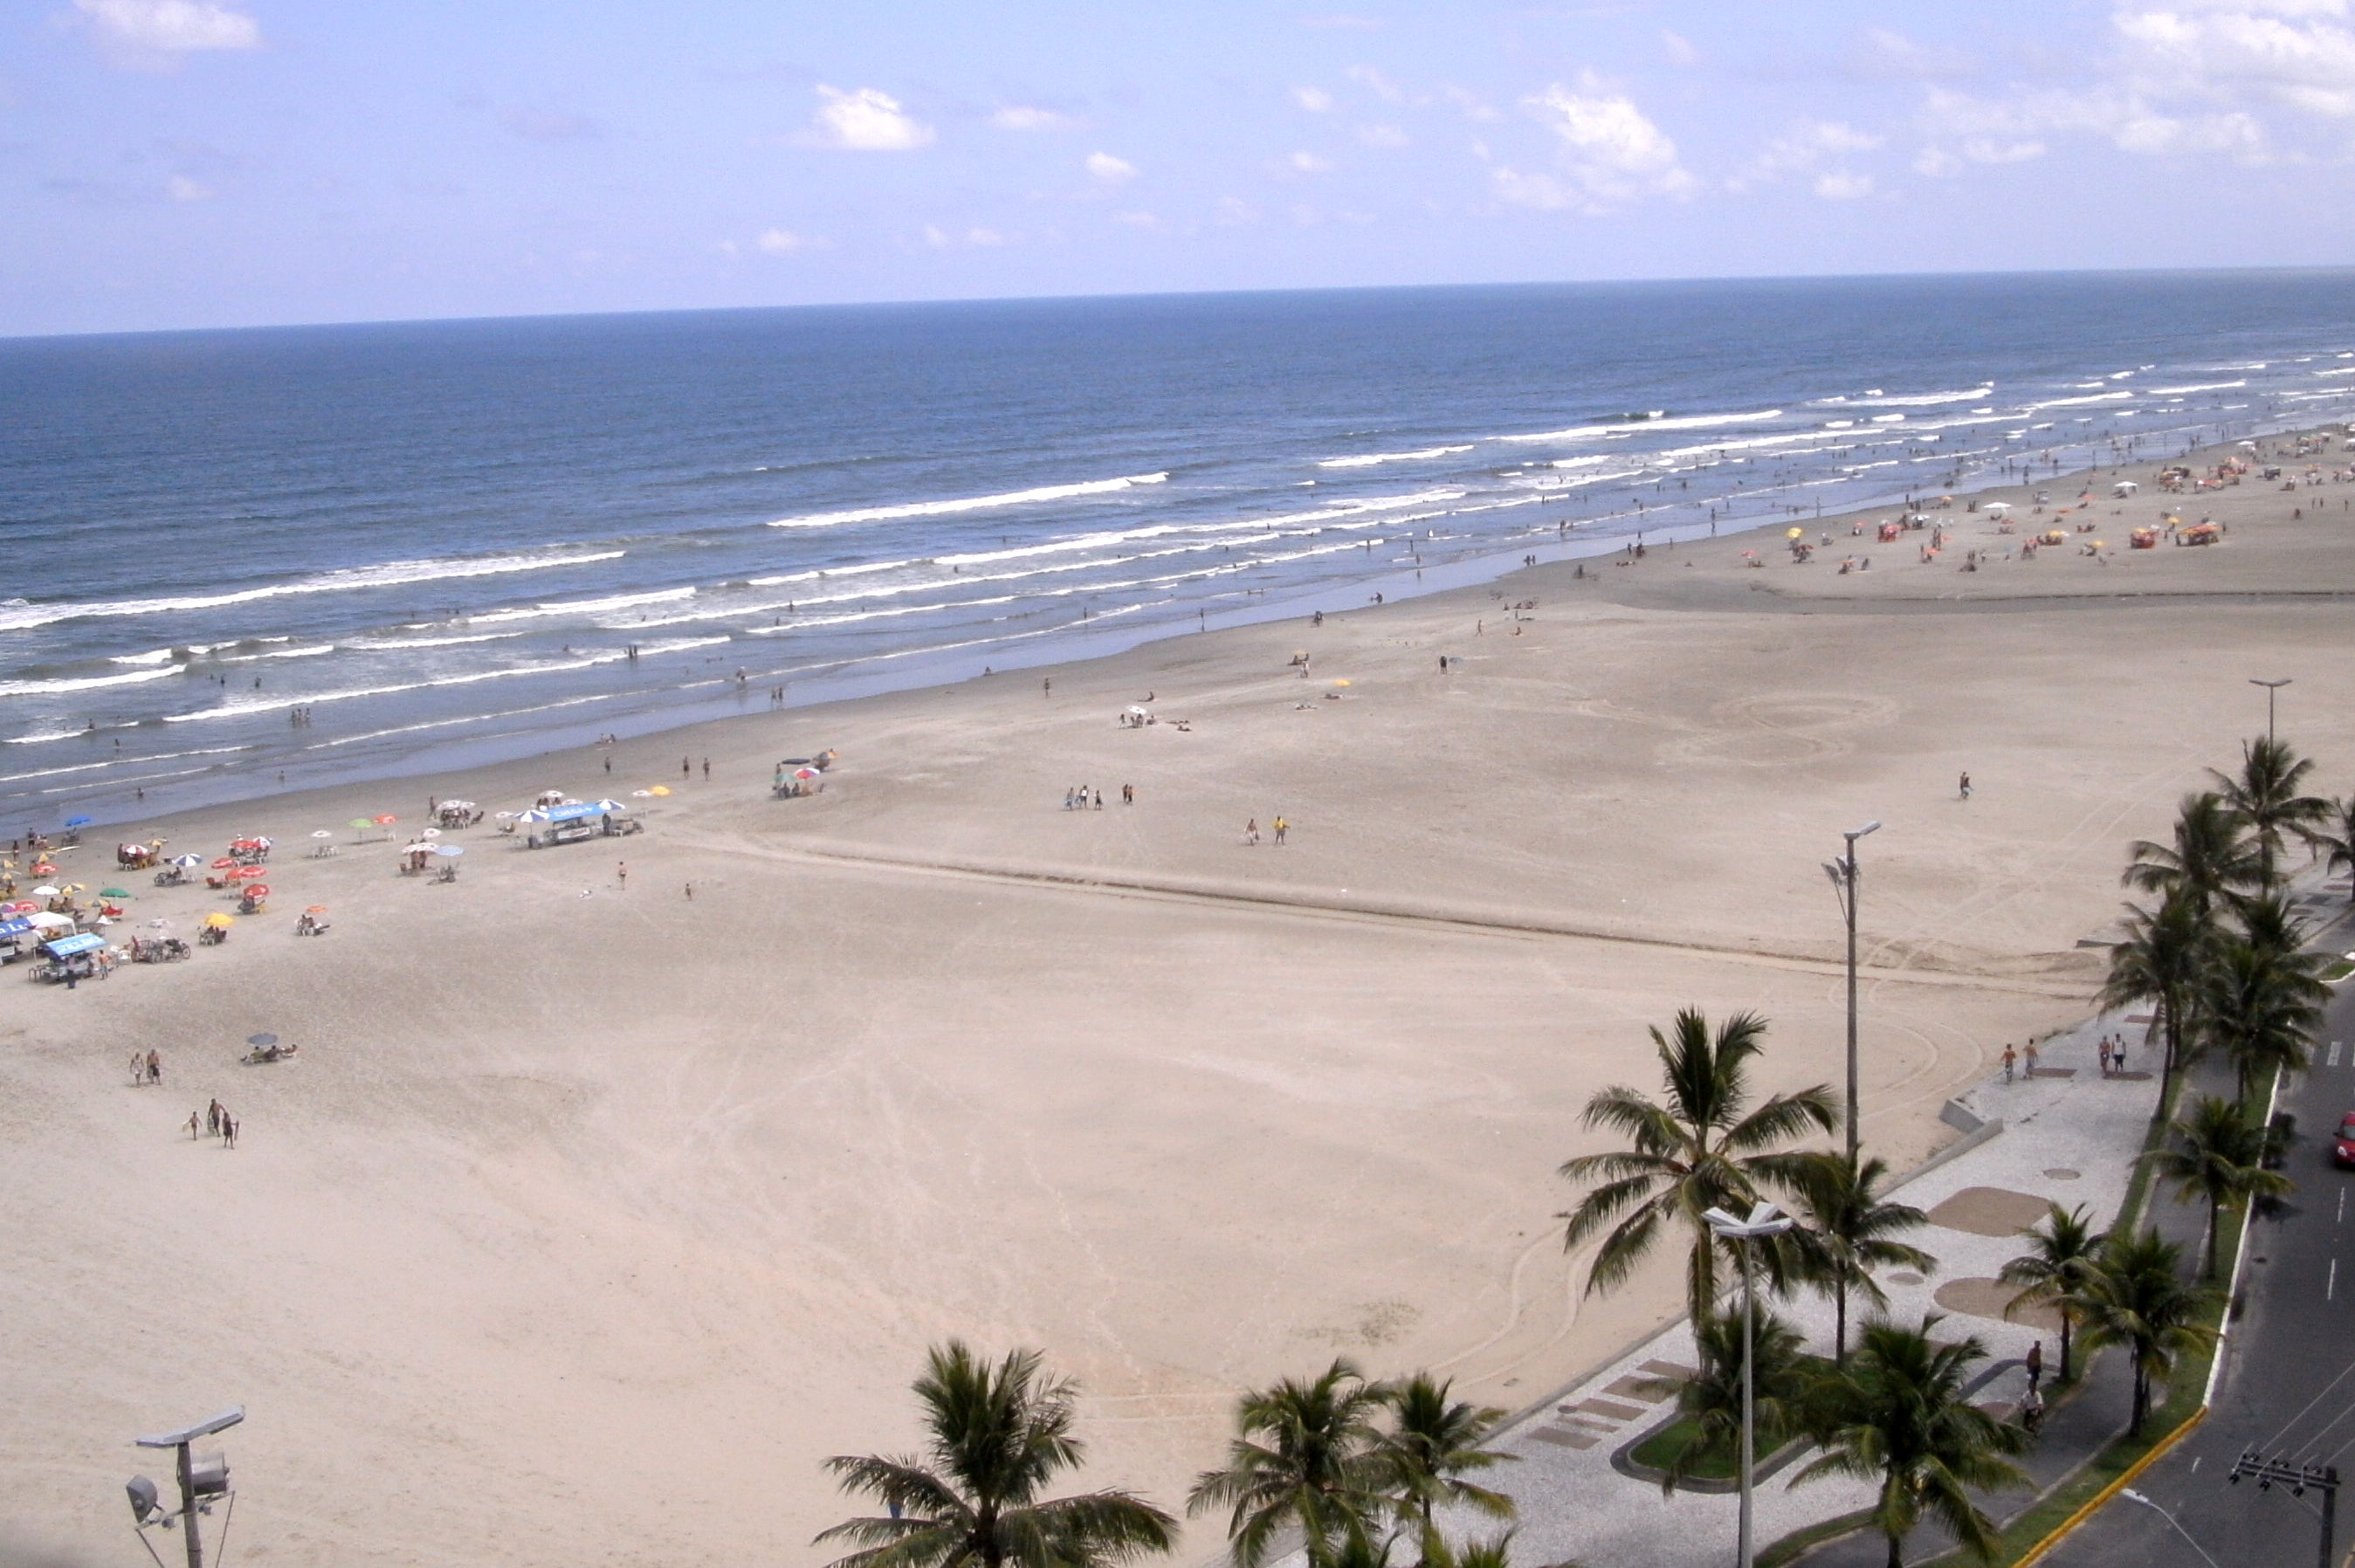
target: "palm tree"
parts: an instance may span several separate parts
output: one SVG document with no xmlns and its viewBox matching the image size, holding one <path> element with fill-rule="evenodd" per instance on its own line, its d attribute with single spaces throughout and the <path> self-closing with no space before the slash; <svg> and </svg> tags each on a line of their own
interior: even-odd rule
<svg viewBox="0 0 2355 1568">
<path fill-rule="evenodd" d="M 2218 1334 L 2196 1321 L 2200 1312 L 2215 1299 L 2216 1292 L 2205 1285 L 2187 1282 L 2179 1276 L 2181 1248 L 2147 1229 L 2139 1235 L 2109 1237 L 2082 1298 L 2087 1347 L 2118 1346 L 2128 1350 L 2134 1376 L 2129 1435 L 2139 1435 L 2148 1410 L 2153 1384 L 2169 1375 L 2177 1359 L 2214 1343 Z"/>
<path fill-rule="evenodd" d="M 1835 1125 L 1835 1103 L 1828 1086 L 1821 1084 L 1769 1099 L 1748 1113 L 1750 1061 L 1760 1053 L 1765 1019 L 1746 1011 L 1727 1019 L 1712 1037 L 1703 1013 L 1689 1008 L 1677 1014 L 1670 1038 L 1651 1028 L 1662 1069 L 1664 1104 L 1624 1085 L 1604 1089 L 1589 1099 L 1582 1118 L 1585 1127 L 1607 1127 L 1625 1135 L 1631 1147 L 1617 1152 L 1578 1157 L 1562 1164 L 1559 1173 L 1573 1180 L 1600 1181 L 1564 1219 L 1566 1251 L 1609 1227 L 1588 1275 L 1590 1295 L 1622 1283 L 1668 1222 L 1681 1221 L 1692 1235 L 1688 1276 L 1688 1313 L 1698 1326 L 1715 1301 L 1717 1245 L 1703 1213 L 1713 1206 L 1745 1209 L 1762 1179 L 1788 1180 L 1796 1156 L 1766 1152 L 1812 1128 L 1828 1133 Z"/>
<path fill-rule="evenodd" d="M 2279 955 L 2239 938 L 2221 942 L 2209 960 L 2197 997 L 2197 1044 L 2223 1052 L 2235 1067 L 2240 1099 L 2245 1102 L 2256 1083 L 2272 1071 L 2303 1071 L 2308 1062 L 2313 1037 L 2331 992 L 2304 955 Z"/>
<path fill-rule="evenodd" d="M 1680 1415 L 1693 1423 L 1695 1433 L 1664 1467 L 1663 1491 L 1670 1494 L 1710 1456 L 1732 1453 L 1739 1442 L 1743 1413 L 1743 1323 L 1741 1310 L 1711 1313 L 1695 1335 L 1700 1370 L 1691 1377 L 1645 1380 L 1648 1395 L 1673 1394 Z M 1804 1337 L 1786 1321 L 1763 1311 L 1753 1328 L 1756 1375 L 1753 1388 L 1754 1429 L 1770 1453 L 1796 1426 L 1810 1374 L 1803 1356 Z"/>
<path fill-rule="evenodd" d="M 1452 1382 L 1418 1371 L 1405 1380 L 1382 1386 L 1379 1394 L 1392 1416 L 1392 1429 L 1382 1438 L 1379 1452 L 1391 1470 L 1389 1483 L 1401 1524 L 1414 1523 L 1427 1541 L 1431 1537 L 1434 1503 L 1463 1505 L 1497 1519 L 1512 1518 L 1515 1509 L 1510 1498 L 1464 1480 L 1465 1475 L 1519 1457 L 1481 1446 L 1506 1418 L 1503 1410 L 1449 1401 Z"/>
<path fill-rule="evenodd" d="M 2228 891 L 2255 883 L 2259 867 L 2243 835 L 2243 824 L 2220 795 L 2210 792 L 2184 795 L 2169 845 L 2145 840 L 2129 845 L 2129 862 L 2121 882 L 2146 891 L 2187 896 L 2202 923 L 2218 900 Z"/>
<path fill-rule="evenodd" d="M 2217 1096 L 2202 1097 L 2190 1115 L 2169 1123 L 2174 1147 L 2147 1156 L 2161 1177 L 2178 1184 L 2177 1202 L 2184 1204 L 2203 1197 L 2209 1207 L 2203 1277 L 2212 1280 L 2217 1276 L 2221 1211 L 2227 1202 L 2238 1200 L 2282 1196 L 2295 1190 L 2295 1182 L 2263 1165 L 2269 1140 L 2264 1129 L 2250 1122 L 2240 1106 Z"/>
<path fill-rule="evenodd" d="M 2033 1244 L 2030 1251 L 2005 1264 L 1997 1276 L 2003 1283 L 2024 1287 L 2005 1306 L 2007 1318 L 2019 1311 L 2040 1306 L 2053 1307 L 2061 1324 L 2059 1381 L 2070 1381 L 2073 1329 L 2083 1317 L 2082 1300 L 2098 1269 L 2098 1257 L 2107 1240 L 2105 1233 L 2093 1232 L 2083 1205 L 2064 1212 L 2058 1203 L 2051 1203 L 2042 1229 L 2025 1232 Z"/>
<path fill-rule="evenodd" d="M 2243 766 L 2236 776 L 2210 770 L 2228 810 L 2254 835 L 2259 858 L 2259 888 L 2269 891 L 2275 885 L 2275 864 L 2285 830 L 2302 832 L 2328 818 L 2331 807 L 2327 800 L 2300 793 L 2314 766 L 2312 760 L 2298 757 L 2289 743 L 2268 737 L 2243 743 Z"/>
<path fill-rule="evenodd" d="M 1510 1531 L 1488 1539 L 1468 1539 L 1460 1543 L 1450 1543 L 1434 1531 L 1428 1535 L 1423 1549 L 1424 1568 L 1509 1568 L 1509 1549 L 1515 1531 Z M 1580 1568 L 1574 1562 L 1557 1563 L 1553 1568 Z"/>
<path fill-rule="evenodd" d="M 1940 1317 L 1930 1314 L 1916 1330 L 1880 1318 L 1866 1323 L 1849 1365 L 1821 1379 L 1809 1400 L 1809 1425 L 1823 1453 L 1797 1474 L 1792 1485 L 1834 1475 L 1880 1484 L 1871 1516 L 1887 1541 L 1889 1568 L 1902 1568 L 1902 1541 L 1925 1516 L 1935 1519 L 1982 1562 L 1992 1560 L 1996 1541 L 1993 1523 L 1973 1503 L 1970 1493 L 2027 1484 L 2027 1477 L 2009 1457 L 2026 1447 L 2028 1434 L 1970 1404 L 1965 1386 L 1971 1367 L 1987 1355 L 1976 1337 L 1943 1345 L 1929 1336 Z"/>
<path fill-rule="evenodd" d="M 2328 816 L 2303 834 L 2313 849 L 2327 858 L 2326 874 L 2335 874 L 2343 868 L 2355 874 L 2355 795 L 2329 802 Z M 2350 877 L 2350 901 L 2355 904 L 2355 876 Z"/>
<path fill-rule="evenodd" d="M 1071 1433 L 1076 1386 L 1067 1380 L 1048 1380 L 1037 1350 L 1014 1350 L 993 1367 L 954 1339 L 929 1351 L 926 1370 L 914 1385 L 929 1435 L 927 1457 L 836 1456 L 826 1463 L 847 1493 L 868 1496 L 890 1508 L 889 1516 L 849 1519 L 815 1537 L 858 1546 L 829 1568 L 1095 1568 L 1170 1551 L 1178 1520 L 1131 1491 L 1117 1488 L 1052 1499 L 1040 1495 L 1056 1474 L 1079 1465 L 1084 1447 Z"/>
<path fill-rule="evenodd" d="M 1346 1359 L 1339 1359 L 1311 1382 L 1290 1379 L 1241 1397 L 1224 1467 L 1200 1473 L 1188 1500 L 1189 1514 L 1228 1506 L 1230 1556 L 1238 1568 L 1257 1568 L 1268 1559 L 1280 1531 L 1288 1526 L 1300 1531 L 1314 1568 L 1335 1568 L 1338 1556 L 1371 1539 L 1377 1516 L 1385 1510 L 1393 1462 L 1383 1451 L 1377 1420 L 1386 1392 Z"/>
<path fill-rule="evenodd" d="M 2162 1080 L 2172 1074 L 2182 1062 L 2197 989 L 2215 933 L 2189 893 L 2179 891 L 2167 897 L 2155 912 L 2130 904 L 2126 921 L 2126 939 L 2112 949 L 2110 973 L 2098 998 L 2105 1008 L 2122 1008 L 2147 1001 L 2153 1005 L 2152 1032 L 2163 1034 L 2166 1047 Z"/>
<path fill-rule="evenodd" d="M 1886 1200 L 1881 1190 L 1888 1176 L 1886 1162 L 1875 1157 L 1856 1165 L 1848 1155 L 1827 1153 L 1808 1156 L 1797 1166 L 1793 1189 L 1803 1226 L 1791 1231 L 1800 1277 L 1832 1289 L 1836 1309 L 1836 1364 L 1846 1364 L 1849 1300 L 1852 1292 L 1877 1308 L 1886 1307 L 1886 1296 L 1869 1271 L 1886 1266 L 1934 1271 L 1937 1260 L 1923 1250 L 1893 1239 L 1898 1233 L 1926 1225 L 1928 1217 L 1919 1209 Z"/>
</svg>

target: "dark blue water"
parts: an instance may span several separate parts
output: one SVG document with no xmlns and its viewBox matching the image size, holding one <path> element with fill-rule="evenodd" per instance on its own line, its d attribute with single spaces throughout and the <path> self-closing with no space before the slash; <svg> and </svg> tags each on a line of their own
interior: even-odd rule
<svg viewBox="0 0 2355 1568">
<path fill-rule="evenodd" d="M 886 306 L 262 330 L 0 341 L 0 814 L 36 824 L 205 800 L 634 731 L 790 700 L 1066 658 L 1288 606 L 1341 603 L 1518 560 L 1613 549 L 1631 532 L 1692 534 L 1995 482 L 2024 460 L 2078 467 L 2095 456 L 2343 418 L 2355 407 L 2355 272 L 1926 278 L 1370 291 Z"/>
</svg>

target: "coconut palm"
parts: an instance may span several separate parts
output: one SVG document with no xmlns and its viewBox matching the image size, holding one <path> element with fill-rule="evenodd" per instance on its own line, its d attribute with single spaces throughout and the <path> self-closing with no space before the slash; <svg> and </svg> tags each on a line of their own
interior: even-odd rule
<svg viewBox="0 0 2355 1568">
<path fill-rule="evenodd" d="M 1509 1568 L 1509 1549 L 1515 1531 L 1508 1531 L 1493 1538 L 1465 1540 L 1461 1542 L 1448 1542 L 1435 1532 L 1430 1532 L 1423 1546 L 1423 1568 Z M 1580 1568 L 1574 1561 L 1555 1563 L 1553 1568 Z"/>
<path fill-rule="evenodd" d="M 2301 793 L 2314 764 L 2311 759 L 2298 757 L 2288 743 L 2269 737 L 2244 742 L 2243 769 L 2232 776 L 2211 769 L 2224 805 L 2254 838 L 2258 858 L 2260 889 L 2269 891 L 2275 885 L 2275 864 L 2286 831 L 2301 833 L 2326 821 L 2331 809 L 2328 800 Z"/>
<path fill-rule="evenodd" d="M 1391 1508 L 1387 1492 L 1394 1471 L 1377 1424 L 1386 1392 L 1346 1359 L 1337 1359 L 1313 1381 L 1287 1379 L 1268 1389 L 1248 1392 L 1239 1400 L 1224 1467 L 1201 1473 L 1188 1497 L 1188 1513 L 1229 1507 L 1230 1556 L 1238 1568 L 1260 1568 L 1286 1528 L 1299 1531 L 1314 1568 L 1337 1568 L 1339 1555 L 1360 1548 L 1375 1534 L 1378 1517 Z"/>
<path fill-rule="evenodd" d="M 1420 1372 L 1380 1387 L 1380 1397 L 1391 1414 L 1391 1428 L 1381 1439 L 1379 1453 L 1391 1469 L 1388 1484 L 1401 1524 L 1413 1524 L 1427 1541 L 1432 1532 L 1433 1504 L 1458 1504 L 1495 1518 L 1511 1518 L 1515 1509 L 1510 1498 L 1465 1481 L 1465 1476 L 1518 1457 L 1481 1446 L 1504 1421 L 1505 1411 L 1450 1400 L 1451 1381 Z"/>
<path fill-rule="evenodd" d="M 1750 1063 L 1759 1054 L 1766 1020 L 1747 1011 L 1727 1019 L 1712 1036 L 1703 1013 L 1689 1008 L 1678 1013 L 1669 1037 L 1651 1028 L 1662 1070 L 1664 1100 L 1657 1103 L 1633 1088 L 1614 1085 L 1591 1097 L 1582 1125 L 1622 1133 L 1631 1146 L 1620 1151 L 1572 1157 L 1559 1171 L 1574 1181 L 1599 1181 L 1563 1219 L 1566 1250 L 1607 1231 L 1588 1275 L 1590 1295 L 1622 1283 L 1666 1228 L 1680 1221 L 1691 1235 L 1687 1285 L 1689 1314 L 1697 1326 L 1715 1303 L 1718 1244 L 1703 1215 L 1710 1207 L 1746 1210 L 1762 1180 L 1787 1181 L 1797 1156 L 1769 1151 L 1810 1130 L 1831 1131 L 1836 1103 L 1828 1086 L 1819 1084 L 1750 1106 Z"/>
<path fill-rule="evenodd" d="M 2221 1212 L 2227 1201 L 2285 1195 L 2296 1189 L 2291 1179 L 2264 1167 L 2269 1141 L 2266 1131 L 2250 1121 L 2241 1106 L 2217 1096 L 2205 1096 L 2194 1106 L 2190 1115 L 2169 1123 L 2172 1145 L 2147 1157 L 2159 1176 L 2178 1184 L 2177 1201 L 2180 1204 L 2205 1198 L 2209 1208 L 2203 1277 L 2212 1280 L 2217 1276 Z"/>
<path fill-rule="evenodd" d="M 1870 1514 L 1888 1542 L 1889 1568 L 1902 1568 L 1902 1541 L 1925 1517 L 1935 1519 L 1980 1561 L 1991 1561 L 1996 1542 L 1994 1523 L 1975 1506 L 1971 1493 L 2027 1484 L 2027 1476 L 2008 1457 L 2023 1450 L 2029 1435 L 1972 1405 L 1965 1389 L 1972 1367 L 1987 1355 L 1977 1338 L 1942 1344 L 1929 1336 L 1940 1317 L 1930 1314 L 1917 1330 L 1881 1318 L 1866 1323 L 1849 1365 L 1822 1378 L 1810 1393 L 1809 1429 L 1824 1452 L 1796 1475 L 1792 1485 L 1836 1476 L 1879 1484 L 1879 1494 Z"/>
<path fill-rule="evenodd" d="M 2003 1283 L 2022 1287 L 2005 1307 L 2006 1317 L 2036 1307 L 2051 1307 L 2061 1321 L 2058 1379 L 2064 1383 L 2070 1380 L 2073 1329 L 2083 1317 L 2083 1298 L 2098 1269 L 2099 1255 L 2108 1237 L 2092 1230 L 2083 1205 L 2064 1212 L 2058 1203 L 2051 1203 L 2042 1227 L 2026 1232 L 2032 1249 L 2003 1264 L 1997 1276 Z"/>
<path fill-rule="evenodd" d="M 2112 949 L 2110 972 L 2098 998 L 2105 1008 L 2122 1008 L 2148 1001 L 2153 1007 L 2151 1030 L 2165 1039 L 2163 1078 L 2172 1074 L 2182 1062 L 2199 985 L 2216 933 L 2188 892 L 2178 891 L 2165 898 L 2154 912 L 2130 904 L 2125 924 L 2127 938 Z"/>
<path fill-rule="evenodd" d="M 2355 874 L 2355 795 L 2331 801 L 2326 816 L 2303 833 L 2312 848 L 2326 859 L 2326 874 L 2334 874 L 2344 869 Z M 2350 902 L 2355 902 L 2355 875 L 2350 875 Z"/>
<path fill-rule="evenodd" d="M 1743 1415 L 1743 1327 L 1742 1311 L 1712 1312 L 1695 1334 L 1700 1370 L 1691 1377 L 1645 1379 L 1646 1396 L 1673 1395 L 1680 1415 L 1693 1424 L 1694 1433 L 1664 1467 L 1663 1492 L 1671 1494 L 1709 1456 L 1731 1453 L 1739 1443 Z M 1764 1449 L 1771 1452 L 1796 1428 L 1810 1378 L 1801 1334 L 1785 1320 L 1762 1311 L 1753 1331 L 1756 1376 L 1753 1390 L 1754 1429 Z"/>
<path fill-rule="evenodd" d="M 2180 1278 L 2181 1247 L 2147 1230 L 2135 1236 L 2112 1235 L 2105 1243 L 2081 1299 L 2084 1318 L 2084 1339 L 2089 1349 L 2114 1345 L 2128 1350 L 2133 1377 L 2129 1435 L 2139 1435 L 2148 1411 L 2153 1385 L 2169 1376 L 2178 1359 L 2214 1343 L 2217 1334 L 2197 1321 L 2200 1312 L 2217 1298 L 2212 1287 Z"/>
<path fill-rule="evenodd" d="M 2218 900 L 2230 891 L 2256 884 L 2260 864 L 2246 837 L 2244 824 L 2220 795 L 2199 792 L 2183 796 L 2169 845 L 2143 839 L 2129 846 L 2129 862 L 2121 882 L 2145 891 L 2186 896 L 2203 924 Z"/>
<path fill-rule="evenodd" d="M 1041 1495 L 1057 1473 L 1078 1467 L 1084 1448 L 1072 1433 L 1076 1386 L 1044 1375 L 1039 1352 L 1017 1349 L 992 1366 L 958 1340 L 931 1349 L 925 1371 L 914 1385 L 929 1437 L 925 1457 L 836 1456 L 826 1464 L 847 1493 L 868 1496 L 890 1509 L 889 1516 L 851 1519 L 819 1534 L 817 1541 L 847 1541 L 860 1548 L 837 1560 L 830 1568 L 1096 1568 L 1171 1550 L 1177 1520 L 1129 1490 L 1114 1489 L 1051 1499 Z"/>
<path fill-rule="evenodd" d="M 1848 1154 L 1809 1155 L 1797 1164 L 1792 1188 L 1802 1226 L 1790 1231 L 1799 1277 L 1833 1292 L 1836 1312 L 1835 1360 L 1845 1365 L 1849 1298 L 1852 1293 L 1877 1308 L 1886 1307 L 1886 1296 L 1870 1271 L 1878 1267 L 1901 1267 L 1933 1272 L 1937 1260 L 1923 1250 L 1894 1239 L 1898 1234 L 1926 1225 L 1928 1217 L 1918 1209 L 1887 1200 L 1881 1191 L 1889 1175 L 1886 1162 L 1875 1157 L 1857 1165 Z"/>
<path fill-rule="evenodd" d="M 2246 1101 L 2254 1084 L 2275 1071 L 2303 1071 L 2309 1061 L 2313 1037 L 2330 993 L 2305 955 L 2275 953 L 2243 939 L 2229 938 L 2217 944 L 2207 964 L 2196 998 L 2196 1045 L 2225 1054 L 2235 1069 L 2240 1100 Z"/>
</svg>

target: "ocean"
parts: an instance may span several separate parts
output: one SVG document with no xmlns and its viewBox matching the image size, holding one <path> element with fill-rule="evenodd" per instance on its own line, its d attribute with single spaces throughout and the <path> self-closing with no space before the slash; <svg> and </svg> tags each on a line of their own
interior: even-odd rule
<svg viewBox="0 0 2355 1568">
<path fill-rule="evenodd" d="M 0 834 L 529 753 L 716 717 L 878 690 L 1053 663 L 1253 618 L 1337 609 L 1493 577 L 1517 565 L 1943 494 L 2211 441 L 2347 418 L 2355 409 L 2355 272 L 1968 276 L 1346 291 L 940 304 L 328 326 L 0 341 Z"/>
</svg>

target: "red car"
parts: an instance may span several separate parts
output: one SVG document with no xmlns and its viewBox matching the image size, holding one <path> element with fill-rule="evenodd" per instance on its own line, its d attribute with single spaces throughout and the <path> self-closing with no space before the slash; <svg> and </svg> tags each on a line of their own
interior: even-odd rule
<svg viewBox="0 0 2355 1568">
<path fill-rule="evenodd" d="M 2333 1143 L 2333 1161 L 2341 1168 L 2355 1168 L 2355 1111 L 2350 1111 L 2343 1118 L 2336 1132 Z"/>
</svg>

